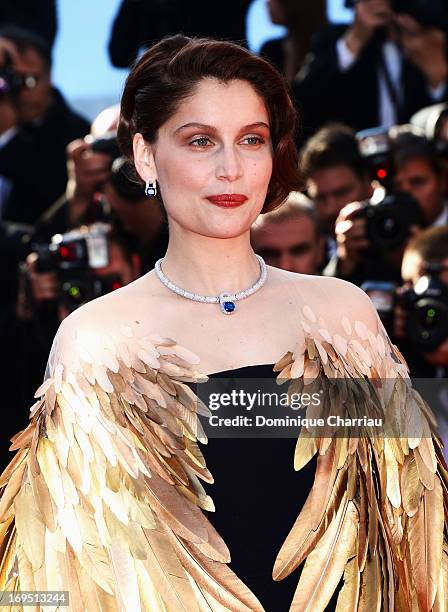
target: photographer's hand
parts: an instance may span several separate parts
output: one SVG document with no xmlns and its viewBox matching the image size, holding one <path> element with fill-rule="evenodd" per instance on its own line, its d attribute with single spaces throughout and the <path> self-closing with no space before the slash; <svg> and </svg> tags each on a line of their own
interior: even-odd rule
<svg viewBox="0 0 448 612">
<path fill-rule="evenodd" d="M 399 27 L 401 35 L 401 44 L 408 58 L 418 67 L 425 77 L 429 85 L 434 89 L 448 81 L 448 64 L 446 56 L 446 35 L 441 29 L 423 27 L 414 19 L 410 15 L 401 14 L 395 16 L 394 20 Z"/>
<path fill-rule="evenodd" d="M 344 38 L 348 48 L 356 57 L 359 54 L 371 38 L 373 34 L 378 28 L 386 26 L 389 24 L 392 14 L 389 0 L 359 0 L 355 6 L 355 18 L 354 22 L 347 31 Z"/>
<path fill-rule="evenodd" d="M 58 296 L 59 286 L 57 277 L 54 272 L 47 272 L 41 273 L 37 271 L 37 261 L 38 257 L 37 253 L 30 253 L 26 259 L 26 263 L 27 271 L 31 287 L 32 294 L 35 301 L 38 305 L 47 300 L 55 300 Z"/>
<path fill-rule="evenodd" d="M 338 273 L 344 277 L 348 277 L 353 274 L 361 261 L 362 257 L 362 251 L 369 246 L 370 243 L 366 234 L 366 219 L 359 216 L 359 212 L 362 208 L 361 203 L 355 202 L 345 206 L 340 212 L 335 225 L 335 232 L 337 244 L 338 268 Z"/>
<path fill-rule="evenodd" d="M 90 205 L 94 195 L 99 189 L 108 179 L 110 175 L 111 156 L 103 153 L 97 153 L 92 151 L 89 144 L 82 139 L 78 139 L 69 144 L 67 148 L 68 168 L 68 173 L 69 177 L 66 195 L 69 202 L 69 219 L 71 225 L 75 225 L 80 221 Z"/>
</svg>

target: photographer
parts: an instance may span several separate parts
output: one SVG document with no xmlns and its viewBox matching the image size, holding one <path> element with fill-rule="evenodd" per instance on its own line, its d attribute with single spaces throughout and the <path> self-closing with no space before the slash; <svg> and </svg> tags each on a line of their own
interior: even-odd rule
<svg viewBox="0 0 448 612">
<path fill-rule="evenodd" d="M 3 220 L 32 224 L 65 190 L 67 179 L 65 148 L 70 142 L 85 135 L 89 128 L 88 122 L 71 110 L 60 93 L 51 83 L 51 53 L 44 40 L 37 35 L 10 25 L 0 30 L 0 209 Z"/>
<path fill-rule="evenodd" d="M 441 379 L 439 385 L 431 385 L 436 396 L 433 406 L 437 406 L 436 414 L 440 433 L 446 445 L 445 455 L 448 459 L 448 391 L 446 383 L 448 376 L 448 225 L 425 229 L 408 244 L 403 257 L 402 274 L 404 285 L 398 289 L 395 301 L 393 335 L 409 366 L 411 376 L 418 378 L 434 378 Z"/>
<path fill-rule="evenodd" d="M 382 249 L 376 248 L 376 255 L 373 254 L 372 236 L 378 244 L 381 238 L 378 234 L 387 232 L 386 223 L 392 226 L 393 222 L 387 215 L 383 217 L 383 228 L 378 220 L 376 231 L 366 215 L 365 203 L 354 202 L 342 209 L 336 222 L 337 253 L 323 273 L 327 275 L 340 277 L 360 285 L 366 280 L 401 281 L 401 265 L 404 248 L 408 239 L 420 232 L 419 228 L 442 225 L 448 221 L 448 214 L 445 199 L 445 170 L 433 147 L 425 138 L 402 130 L 395 130 L 397 135 L 389 138 L 390 155 L 393 174 L 392 188 L 396 196 L 389 194 L 386 201 L 400 203 L 403 211 L 402 221 L 395 217 L 395 231 L 402 230 L 406 235 L 401 243 L 395 246 L 386 239 Z M 411 199 L 407 202 L 403 194 L 408 194 Z"/>
<path fill-rule="evenodd" d="M 74 310 L 85 303 L 131 282 L 141 275 L 141 264 L 139 256 L 135 253 L 110 224 L 96 223 L 88 226 L 84 225 L 63 234 L 54 235 L 49 244 L 33 244 L 34 249 L 22 266 L 21 289 L 19 294 L 18 313 L 21 323 L 22 349 L 21 372 L 22 407 L 29 406 L 33 390 L 42 378 L 48 353 L 52 340 L 60 322 Z"/>
<path fill-rule="evenodd" d="M 136 180 L 130 167 L 120 155 L 114 131 L 109 131 L 101 136 L 90 136 L 83 140 L 75 141 L 68 146 L 69 166 L 69 180 L 65 197 L 57 201 L 37 222 L 34 234 L 34 242 L 48 242 L 55 233 L 62 233 L 82 223 L 90 223 L 100 220 L 110 221 L 123 240 L 140 256 L 143 274 L 152 269 L 158 258 L 162 257 L 166 250 L 168 242 L 168 229 L 163 209 L 158 199 L 148 200 L 140 183 Z M 43 278 L 42 282 L 49 286 L 53 285 L 51 280 Z M 96 131 L 93 124 L 92 132 Z"/>
<path fill-rule="evenodd" d="M 359 130 L 376 126 L 390 127 L 395 124 L 405 122 L 419 109 L 434 103 L 447 99 L 448 68 L 446 46 L 447 10 L 439 0 L 360 0 L 353 2 L 348 2 L 355 5 L 355 21 L 348 27 L 335 25 L 321 32 L 314 51 L 309 56 L 294 84 L 295 95 L 306 129 L 310 131 L 330 120 L 341 121 Z"/>
<path fill-rule="evenodd" d="M 115 158 L 119 153 L 114 132 L 109 132 L 97 138 L 89 135 L 84 139 L 78 139 L 70 143 L 67 148 L 67 165 L 68 179 L 65 194 L 60 198 L 39 217 L 35 224 L 35 238 L 43 242 L 50 239 L 55 233 L 62 233 L 82 223 L 88 223 L 107 218 L 108 212 L 104 207 L 101 196 L 104 184 L 109 180 L 111 166 Z"/>
<path fill-rule="evenodd" d="M 371 182 L 367 165 L 360 152 L 358 143 L 354 131 L 350 128 L 341 124 L 333 124 L 325 127 L 318 131 L 307 143 L 302 151 L 300 166 L 300 170 L 306 185 L 307 193 L 315 205 L 319 217 L 321 230 L 325 238 L 326 247 L 323 266 L 334 256 L 336 251 L 335 230 L 335 223 L 341 209 L 349 203 L 358 200 L 363 200 L 372 196 L 374 189 Z"/>
<path fill-rule="evenodd" d="M 55 234 L 63 234 L 80 224 L 89 224 L 106 218 L 112 225 L 114 234 L 129 251 L 138 255 L 142 274 L 152 269 L 155 263 L 166 251 L 168 240 L 168 231 L 162 208 L 155 197 L 152 202 L 146 197 L 140 184 L 131 177 L 127 161 L 118 156 L 115 136 L 92 138 L 87 141 L 76 141 L 70 148 L 74 183 L 70 189 L 71 197 L 59 200 L 39 222 L 31 239 L 35 245 L 43 245 L 44 250 Z M 57 322 L 55 305 L 60 289 L 60 280 L 52 268 L 43 269 L 38 263 L 38 254 L 32 251 L 22 269 L 22 280 L 19 298 L 19 318 L 29 320 L 32 315 L 36 328 L 50 329 L 46 336 L 50 338 Z M 29 286 L 29 293 L 25 294 L 25 285 Z"/>
<path fill-rule="evenodd" d="M 448 377 L 448 225 L 426 229 L 410 241 L 405 250 L 401 269 L 403 285 L 397 293 L 398 299 L 395 307 L 393 333 L 407 359 L 413 376 L 436 377 Z M 426 304 L 420 305 L 417 301 L 430 297 L 439 304 L 435 309 L 437 313 L 429 320 L 428 316 L 418 316 L 418 308 L 428 308 Z M 405 296 L 408 290 L 416 290 L 410 295 Z"/>
<path fill-rule="evenodd" d="M 35 240 L 42 242 L 49 241 L 54 234 L 62 233 L 83 223 L 91 223 L 103 219 L 108 214 L 101 201 L 101 191 L 105 182 L 109 179 L 111 167 L 115 158 L 120 155 L 116 139 L 116 132 L 119 114 L 119 105 L 113 105 L 102 110 L 92 123 L 90 133 L 69 143 L 66 150 L 68 180 L 64 194 L 49 207 L 37 220 L 34 225 L 35 229 L 34 236 Z"/>
<path fill-rule="evenodd" d="M 135 180 L 135 172 L 131 164 L 125 158 L 121 157 L 115 160 L 112 166 L 109 180 L 105 183 L 103 191 L 104 200 L 109 208 L 111 221 L 123 240 L 127 242 L 134 251 L 139 254 L 143 273 L 152 270 L 157 260 L 165 254 L 168 244 L 168 224 L 165 211 L 158 198 L 148 199 L 142 189 L 141 183 Z"/>
<path fill-rule="evenodd" d="M 398 132 L 397 136 L 391 138 L 391 142 L 395 174 L 394 179 L 395 189 L 411 194 L 417 200 L 423 213 L 425 226 L 436 226 L 448 224 L 448 204 L 446 200 L 446 168 L 433 145 L 424 137 L 404 132 Z"/>
</svg>

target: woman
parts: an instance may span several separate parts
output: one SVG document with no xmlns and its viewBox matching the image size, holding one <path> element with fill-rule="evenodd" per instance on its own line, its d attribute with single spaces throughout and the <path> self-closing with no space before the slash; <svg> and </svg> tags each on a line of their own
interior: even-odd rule
<svg viewBox="0 0 448 612">
<path fill-rule="evenodd" d="M 431 412 L 406 384 L 407 369 L 385 332 L 367 295 L 345 281 L 296 274 L 265 266 L 249 246 L 249 229 L 258 214 L 279 205 L 296 183 L 296 154 L 293 146 L 294 110 L 280 76 L 268 63 L 231 43 L 177 37 L 164 40 L 145 54 L 131 72 L 124 91 L 119 135 L 124 152 L 132 157 L 150 199 L 160 191 L 169 221 L 169 246 L 161 265 L 131 284 L 80 308 L 62 322 L 50 354 L 45 383 L 37 390 L 29 427 L 14 438 L 12 448 L 19 451 L 1 478 L 2 589 L 69 591 L 72 610 L 283 610 L 293 601 L 294 610 L 325 610 L 342 579 L 339 609 L 368 608 L 406 609 L 417 598 L 421 609 L 446 609 L 447 546 L 442 507 L 446 503 L 446 472 L 437 438 L 431 439 Z M 401 422 L 404 403 L 421 425 L 411 432 L 409 424 L 389 441 L 365 428 L 357 438 L 348 424 L 337 430 L 302 431 L 294 457 L 296 470 L 311 466 L 315 485 L 291 471 L 294 449 L 289 440 L 211 440 L 209 457 L 222 478 L 207 490 L 220 499 L 214 522 L 227 531 L 229 549 L 211 523 L 214 505 L 199 481 L 213 482 L 196 440 L 207 441 L 201 425 L 211 424 L 210 411 L 189 386 L 221 375 L 273 377 L 279 384 L 291 379 L 290 392 L 320 384 L 326 391 L 322 405 L 311 410 L 315 417 L 328 411 L 330 396 L 338 416 L 387 411 Z M 286 577 L 307 558 L 296 593 L 294 577 L 286 590 L 276 590 L 267 561 L 286 535 L 306 502 L 276 560 L 273 575 L 277 581 Z M 382 378 L 392 379 L 392 385 L 382 385 Z M 316 467 L 310 462 L 318 451 Z"/>
</svg>

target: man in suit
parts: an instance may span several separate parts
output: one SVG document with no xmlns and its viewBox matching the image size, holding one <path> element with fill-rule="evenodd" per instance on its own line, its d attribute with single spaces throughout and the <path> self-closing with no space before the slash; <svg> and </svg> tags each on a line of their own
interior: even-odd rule
<svg viewBox="0 0 448 612">
<path fill-rule="evenodd" d="M 68 143 L 88 133 L 89 123 L 70 108 L 60 93 L 51 83 L 51 54 L 48 46 L 42 38 L 32 32 L 11 26 L 0 30 L 0 69 L 9 74 L 3 82 L 4 90 L 0 95 L 0 215 L 4 220 L 32 224 L 65 190 L 67 178 L 65 149 Z"/>
<path fill-rule="evenodd" d="M 180 33 L 190 36 L 198 36 L 222 39 L 227 39 L 246 44 L 246 14 L 252 0 L 224 0 L 212 2 L 208 0 L 123 0 L 114 21 L 109 46 L 109 54 L 112 64 L 117 67 L 127 67 L 135 60 L 141 47 L 146 48 L 163 37 Z"/>
<path fill-rule="evenodd" d="M 423 137 L 404 131 L 391 139 L 391 159 L 394 172 L 393 185 L 396 191 L 408 193 L 418 205 L 422 216 L 421 225 L 425 227 L 445 226 L 448 222 L 448 205 L 446 201 L 446 185 L 445 168 L 433 146 Z M 404 245 L 388 252 L 384 251 L 376 256 L 370 252 L 371 242 L 368 236 L 367 219 L 362 213 L 363 204 L 355 201 L 343 207 L 338 216 L 335 227 L 337 251 L 324 270 L 324 275 L 337 276 L 359 285 L 368 280 L 383 280 L 401 282 L 401 267 Z M 409 238 L 419 233 L 422 228 L 418 225 L 411 225 L 409 229 Z"/>
<path fill-rule="evenodd" d="M 350 127 L 340 124 L 333 124 L 320 129 L 306 144 L 301 154 L 300 168 L 306 187 L 308 195 L 315 205 L 320 221 L 321 231 L 325 238 L 325 254 L 321 269 L 336 255 L 335 223 L 341 209 L 351 202 L 367 199 L 372 196 L 373 190 L 367 165 L 361 154 L 354 131 Z"/>
<path fill-rule="evenodd" d="M 0 344 L 2 348 L 3 365 L 0 380 L 6 394 L 5 405 L 16 407 L 16 392 L 19 384 L 17 364 L 21 357 L 18 348 L 18 324 L 15 312 L 15 302 L 17 290 L 17 266 L 21 251 L 23 230 L 17 231 L 14 226 L 18 223 L 32 225 L 39 215 L 64 192 L 67 180 L 65 149 L 67 144 L 75 138 L 82 136 L 88 131 L 88 123 L 69 108 L 59 92 L 52 87 L 50 75 L 51 57 L 50 51 L 44 40 L 34 33 L 11 27 L 0 33 L 0 69 L 4 68 L 0 84 L 0 183 L 0 237 L 2 290 L 0 294 Z"/>
<path fill-rule="evenodd" d="M 412 114 L 426 106 L 447 99 L 448 66 L 446 50 L 446 36 L 440 25 L 420 23 L 416 18 L 423 19 L 420 14 L 402 14 L 394 13 L 394 0 L 357 0 L 355 6 L 355 20 L 350 26 L 331 26 L 319 34 L 314 51 L 308 57 L 294 84 L 294 90 L 298 106 L 302 114 L 303 133 L 305 137 L 328 120 L 344 122 L 358 130 L 378 126 L 388 127 L 408 121 Z M 425 5 L 429 9 L 429 5 L 436 0 L 429 0 Z"/>
</svg>

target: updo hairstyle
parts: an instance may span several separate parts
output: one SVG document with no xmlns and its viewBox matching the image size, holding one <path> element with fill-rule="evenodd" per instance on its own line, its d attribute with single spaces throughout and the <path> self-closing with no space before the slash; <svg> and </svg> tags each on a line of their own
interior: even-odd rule
<svg viewBox="0 0 448 612">
<path fill-rule="evenodd" d="M 141 133 L 145 141 L 150 144 L 156 141 L 159 128 L 175 114 L 183 100 L 194 94 L 196 86 L 205 78 L 215 78 L 224 83 L 237 79 L 248 82 L 265 102 L 269 118 L 273 151 L 273 171 L 262 213 L 274 210 L 285 200 L 291 191 L 298 190 L 301 186 L 298 169 L 298 156 L 294 141 L 296 122 L 296 112 L 283 77 L 270 63 L 235 43 L 205 39 L 194 39 L 179 35 L 163 39 L 149 50 L 138 60 L 127 78 L 122 98 L 118 137 L 121 150 L 128 158 L 133 159 L 133 138 L 136 133 Z"/>
</svg>

